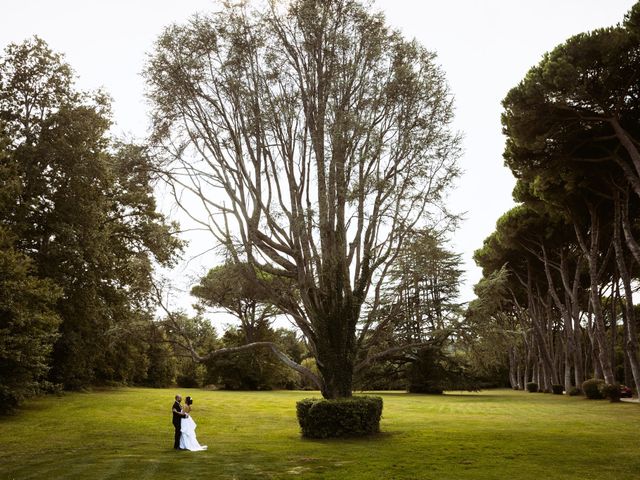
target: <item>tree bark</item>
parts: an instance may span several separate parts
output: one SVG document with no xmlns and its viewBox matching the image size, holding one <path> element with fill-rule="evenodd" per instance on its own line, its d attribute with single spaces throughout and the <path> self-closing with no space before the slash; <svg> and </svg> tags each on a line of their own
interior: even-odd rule
<svg viewBox="0 0 640 480">
<path fill-rule="evenodd" d="M 640 153 L 634 142 L 627 131 L 623 128 L 618 119 L 615 117 L 610 119 L 610 123 L 614 130 L 616 136 L 629 155 L 635 168 L 637 177 L 640 177 Z"/>
<path fill-rule="evenodd" d="M 517 368 L 516 364 L 517 362 L 515 354 L 515 346 L 510 346 L 508 350 L 509 368 L 509 377 L 510 385 L 512 389 L 517 390 L 518 386 L 517 373 L 516 375 Z"/>
<path fill-rule="evenodd" d="M 640 392 L 640 360 L 638 357 L 638 339 L 636 327 L 635 311 L 633 300 L 633 292 L 631 284 L 631 278 L 625 257 L 620 233 L 622 217 L 621 213 L 620 196 L 616 195 L 616 200 L 614 232 L 614 246 L 619 275 L 622 281 L 625 299 L 621 304 L 623 309 L 624 334 L 624 349 L 630 365 L 633 377 L 635 383 L 636 391 Z"/>
<path fill-rule="evenodd" d="M 575 352 L 573 328 L 573 319 L 570 310 L 570 306 L 567 306 L 560 298 L 556 290 L 555 283 L 552 276 L 545 246 L 541 243 L 543 254 L 543 262 L 550 293 L 556 306 L 560 310 L 564 325 L 564 331 L 566 343 L 564 350 L 564 389 L 568 392 L 571 388 L 571 371 L 573 360 L 575 357 Z M 565 301 L 568 299 L 567 295 L 564 295 Z M 562 268 L 562 259 L 561 266 Z"/>
<path fill-rule="evenodd" d="M 596 339 L 599 361 L 605 381 L 609 384 L 615 383 L 615 379 L 609 355 L 609 343 L 607 339 L 604 317 L 600 296 L 600 289 L 601 269 L 603 265 L 599 264 L 601 226 L 599 217 L 594 206 L 590 204 L 588 206 L 590 217 L 590 241 L 588 246 L 579 226 L 574 222 L 574 228 L 580 245 L 587 260 L 589 273 L 590 287 L 590 302 L 594 317 L 594 329 L 593 333 Z M 602 263 L 607 262 L 608 254 L 606 256 Z"/>
</svg>

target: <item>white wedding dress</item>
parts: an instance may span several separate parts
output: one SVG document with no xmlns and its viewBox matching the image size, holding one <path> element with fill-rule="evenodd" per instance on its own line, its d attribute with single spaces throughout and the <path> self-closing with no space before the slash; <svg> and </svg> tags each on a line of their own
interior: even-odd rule
<svg viewBox="0 0 640 480">
<path fill-rule="evenodd" d="M 186 417 L 181 419 L 181 427 L 180 448 L 192 451 L 198 451 L 207 450 L 207 446 L 200 445 L 197 440 L 195 430 L 197 425 L 190 415 Z"/>
</svg>

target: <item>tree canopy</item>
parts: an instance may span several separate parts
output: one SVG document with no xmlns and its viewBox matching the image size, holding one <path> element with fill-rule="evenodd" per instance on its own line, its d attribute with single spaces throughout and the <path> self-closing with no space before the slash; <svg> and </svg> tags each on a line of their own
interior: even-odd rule
<svg viewBox="0 0 640 480">
<path fill-rule="evenodd" d="M 105 94 L 80 92 L 74 87 L 72 70 L 61 55 L 52 51 L 43 40 L 36 37 L 19 44 L 9 44 L 0 60 L 0 137 L 4 140 L 0 148 L 1 167 L 3 171 L 2 200 L 3 249 L 16 261 L 24 262 L 20 275 L 35 277 L 23 283 L 34 299 L 29 311 L 41 308 L 40 321 L 53 325 L 53 317 L 62 320 L 57 330 L 47 332 L 48 346 L 41 349 L 42 355 L 38 361 L 52 367 L 48 378 L 68 388 L 77 388 L 101 381 L 125 382 L 143 379 L 146 374 L 144 331 L 153 317 L 151 301 L 151 275 L 154 263 L 170 265 L 181 242 L 171 234 L 174 228 L 157 210 L 154 197 L 152 160 L 144 147 L 120 142 L 110 136 L 111 118 L 109 102 Z M 51 361 L 47 359 L 53 338 L 54 342 Z M 44 295 L 45 285 L 51 285 L 49 294 Z M 11 269 L 18 275 L 16 263 Z"/>
</svg>

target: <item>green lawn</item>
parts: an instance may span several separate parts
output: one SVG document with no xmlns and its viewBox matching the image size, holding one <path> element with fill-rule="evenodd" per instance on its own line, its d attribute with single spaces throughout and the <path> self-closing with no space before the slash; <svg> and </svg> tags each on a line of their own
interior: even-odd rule
<svg viewBox="0 0 640 480">
<path fill-rule="evenodd" d="M 306 392 L 230 392 L 181 389 L 180 394 L 194 396 L 194 417 L 200 442 L 209 446 L 207 452 L 177 452 L 172 449 L 173 433 L 170 412 L 174 390 L 122 389 L 35 399 L 17 415 L 0 419 L 0 479 L 170 479 L 175 480 L 269 478 L 350 479 L 540 479 L 639 478 L 640 452 L 636 439 L 640 424 L 640 404 L 588 401 L 581 398 L 509 391 L 505 390 L 435 396 L 383 393 L 384 407 L 381 434 L 373 438 L 323 441 L 301 439 L 295 415 L 295 401 L 310 395 Z"/>
</svg>

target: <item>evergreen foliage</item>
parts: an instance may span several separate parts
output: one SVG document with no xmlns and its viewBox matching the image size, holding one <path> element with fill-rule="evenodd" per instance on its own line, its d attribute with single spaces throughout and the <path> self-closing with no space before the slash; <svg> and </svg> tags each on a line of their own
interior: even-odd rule
<svg viewBox="0 0 640 480">
<path fill-rule="evenodd" d="M 609 385 L 624 377 L 640 387 L 640 366 L 636 312 L 633 305 L 634 283 L 639 273 L 640 253 L 638 213 L 640 209 L 640 103 L 637 74 L 640 69 L 640 36 L 638 28 L 640 4 L 635 5 L 621 24 L 575 35 L 544 55 L 538 65 L 533 66 L 519 84 L 509 91 L 503 102 L 502 122 L 507 140 L 503 159 L 518 181 L 512 195 L 518 204 L 499 219 L 495 230 L 473 256 L 485 275 L 477 287 L 478 299 L 470 304 L 468 315 L 481 339 L 500 340 L 501 361 L 508 367 L 511 387 L 522 389 L 532 378 L 544 392 L 561 383 L 568 393 L 591 375 L 604 378 Z M 501 279 L 504 288 L 489 288 Z M 590 387 L 588 398 L 599 395 Z M 619 349 L 626 358 L 615 356 Z"/>
<path fill-rule="evenodd" d="M 266 390 L 287 388 L 291 389 L 299 387 L 301 383 L 299 375 L 276 359 L 270 352 L 262 350 L 240 352 L 210 359 L 207 363 L 207 378 L 206 383 L 217 384 L 228 390 Z M 302 360 L 301 356 L 302 348 L 294 333 L 282 329 L 276 330 L 267 325 L 263 325 L 254 331 L 254 341 L 269 341 L 277 344 L 281 351 L 298 363 Z M 241 328 L 229 327 L 221 338 L 222 347 L 237 347 L 248 343 Z"/>
<path fill-rule="evenodd" d="M 461 362 L 451 355 L 446 355 L 441 348 L 433 347 L 419 349 L 416 355 L 416 359 L 409 365 L 407 375 L 407 390 L 411 393 L 442 394 L 446 390 L 479 390 L 479 381 L 469 373 Z"/>
</svg>

